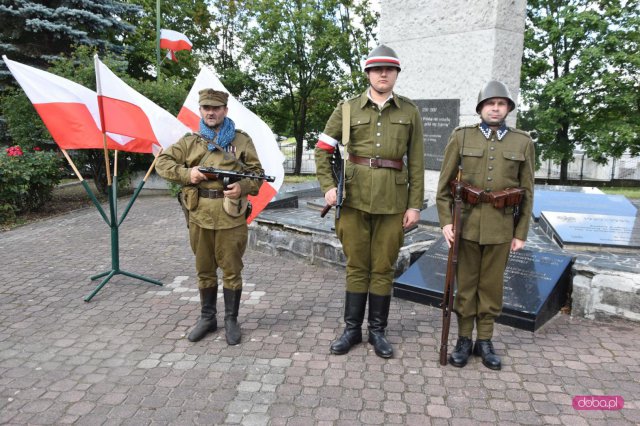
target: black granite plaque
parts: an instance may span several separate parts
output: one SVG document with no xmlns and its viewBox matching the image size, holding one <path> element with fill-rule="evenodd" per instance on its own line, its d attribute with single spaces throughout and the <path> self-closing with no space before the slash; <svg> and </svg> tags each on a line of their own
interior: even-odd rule
<svg viewBox="0 0 640 426">
<path fill-rule="evenodd" d="M 576 213 L 542 211 L 539 222 L 541 229 L 562 247 L 599 246 L 606 247 L 640 248 L 640 233 L 638 229 L 640 225 L 640 213 L 636 216 L 630 216 Z"/>
<path fill-rule="evenodd" d="M 267 205 L 264 209 L 289 208 L 298 208 L 298 197 L 297 195 L 285 192 L 278 192 Z"/>
<path fill-rule="evenodd" d="M 571 278 L 571 270 L 572 258 L 568 256 L 525 250 L 511 254 L 505 272 L 505 279 L 503 311 L 497 322 L 530 331 L 535 331 L 556 314 L 566 301 Z M 394 296 L 423 304 L 440 307 L 442 301 L 448 252 L 444 238 L 440 238 L 403 274 L 394 281 Z"/>
<path fill-rule="evenodd" d="M 419 109 L 421 115 L 424 128 L 423 133 L 425 152 L 425 168 L 429 170 L 440 170 L 444 155 L 444 149 L 453 130 L 458 126 L 460 111 L 460 99 L 421 99 L 415 101 Z"/>
</svg>

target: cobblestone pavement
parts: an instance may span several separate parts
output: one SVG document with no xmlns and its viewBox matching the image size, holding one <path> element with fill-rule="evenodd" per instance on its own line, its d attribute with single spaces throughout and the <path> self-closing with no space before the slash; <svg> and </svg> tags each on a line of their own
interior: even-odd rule
<svg viewBox="0 0 640 426">
<path fill-rule="evenodd" d="M 391 361 L 376 357 L 368 344 L 360 344 L 346 356 L 330 356 L 327 345 L 341 331 L 344 272 L 250 251 L 245 258 L 245 288 L 240 314 L 244 342 L 229 348 L 220 331 L 193 345 L 184 336 L 199 316 L 193 262 L 181 211 L 173 198 L 157 196 L 141 196 L 120 228 L 120 268 L 163 281 L 163 288 L 117 274 L 88 304 L 82 300 L 97 285 L 87 277 L 111 268 L 109 229 L 93 207 L 0 234 L 0 253 L 3 263 L 0 273 L 0 424 L 193 424 L 298 425 L 395 424 L 418 425 L 508 424 L 627 425 L 640 423 L 640 338 L 640 325 L 622 321 L 600 322 L 557 316 L 534 334 L 497 324 L 495 343 L 504 365 L 501 372 L 489 371 L 475 358 L 464 369 L 438 366 L 440 315 L 436 309 L 401 300 L 392 300 L 388 333 L 397 353 Z M 625 399 L 622 411 L 576 411 L 571 404 L 575 395 L 620 395 Z"/>
</svg>

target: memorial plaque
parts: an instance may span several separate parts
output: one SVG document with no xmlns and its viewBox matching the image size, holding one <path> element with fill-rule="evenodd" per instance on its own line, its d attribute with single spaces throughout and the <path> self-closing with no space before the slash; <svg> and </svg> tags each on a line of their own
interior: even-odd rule
<svg viewBox="0 0 640 426">
<path fill-rule="evenodd" d="M 566 302 L 571 279 L 571 270 L 572 260 L 570 256 L 523 250 L 511 254 L 505 271 L 504 284 L 503 310 L 496 322 L 530 331 L 535 331 L 556 314 Z M 394 281 L 394 296 L 419 303 L 439 307 L 442 301 L 448 253 L 448 248 L 444 238 L 440 238 L 403 274 Z"/>
<path fill-rule="evenodd" d="M 460 113 L 460 99 L 422 99 L 413 101 L 417 104 L 423 123 L 423 134 L 425 153 L 425 168 L 429 170 L 440 170 L 444 156 L 444 151 L 450 135 L 454 129 L 458 126 Z"/>
<path fill-rule="evenodd" d="M 604 215 L 611 215 L 635 217 L 637 210 L 635 206 L 625 197 L 621 195 L 612 195 L 593 193 L 583 193 L 581 192 L 538 190 L 536 188 L 534 196 L 533 215 L 535 221 L 539 220 L 541 211 L 572 213 Z"/>
<path fill-rule="evenodd" d="M 539 222 L 541 229 L 562 247 L 571 246 L 577 248 L 581 246 L 596 246 L 611 247 L 640 248 L 640 234 L 637 229 L 640 225 L 640 217 L 632 216 L 555 212 L 542 211 Z"/>
</svg>

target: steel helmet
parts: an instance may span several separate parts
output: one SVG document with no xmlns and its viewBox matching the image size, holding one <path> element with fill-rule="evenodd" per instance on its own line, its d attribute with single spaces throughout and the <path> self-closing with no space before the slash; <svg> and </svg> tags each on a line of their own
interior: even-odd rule
<svg viewBox="0 0 640 426">
<path fill-rule="evenodd" d="M 372 50 L 367 57 L 364 68 L 365 71 L 371 68 L 376 67 L 395 67 L 401 72 L 400 61 L 395 51 L 389 47 L 384 45 L 380 45 Z"/>
<path fill-rule="evenodd" d="M 485 84 L 478 94 L 478 99 L 476 108 L 476 112 L 479 114 L 481 109 L 482 103 L 488 99 L 493 98 L 504 98 L 508 99 L 509 103 L 509 113 L 515 109 L 515 104 L 508 88 L 505 84 L 501 82 L 496 80 L 492 80 Z"/>
</svg>

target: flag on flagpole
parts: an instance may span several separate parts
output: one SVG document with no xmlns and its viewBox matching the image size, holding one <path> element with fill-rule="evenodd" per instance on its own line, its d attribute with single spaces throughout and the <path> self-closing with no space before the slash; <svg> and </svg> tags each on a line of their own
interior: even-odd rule
<svg viewBox="0 0 640 426">
<path fill-rule="evenodd" d="M 4 55 L 4 61 L 34 106 L 55 142 L 63 149 L 103 149 L 104 141 L 96 92 L 72 81 L 44 71 L 10 60 Z M 107 145 L 108 149 L 131 152 L 148 153 L 152 152 L 152 141 L 114 134 L 107 133 Z"/>
<path fill-rule="evenodd" d="M 166 59 L 176 62 L 178 62 L 178 60 L 176 56 L 174 51 L 170 50 L 168 50 L 166 55 Z"/>
<path fill-rule="evenodd" d="M 263 183 L 257 196 L 249 198 L 253 205 L 253 211 L 248 220 L 249 222 L 259 214 L 267 205 L 272 198 L 276 195 L 282 184 L 284 177 L 283 161 L 285 159 L 278 146 L 275 136 L 268 125 L 231 95 L 228 101 L 228 116 L 236 123 L 236 127 L 249 134 L 253 142 L 266 175 L 275 176 L 275 181 Z M 177 118 L 194 131 L 198 131 L 200 118 L 199 111 L 199 91 L 206 88 L 211 88 L 228 92 L 213 71 L 204 66 L 195 81 Z"/>
<path fill-rule="evenodd" d="M 190 51 L 192 48 L 192 44 L 188 37 L 182 33 L 176 31 L 165 29 L 161 29 L 160 40 L 160 48 L 164 49 L 168 49 L 173 51 L 188 50 Z"/>
<path fill-rule="evenodd" d="M 166 148 L 174 143 L 186 133 L 190 132 L 189 128 L 183 124 L 174 116 L 129 86 L 115 75 L 111 70 L 102 63 L 96 54 L 94 58 L 96 73 L 98 101 L 104 131 L 152 141 Z"/>
</svg>

